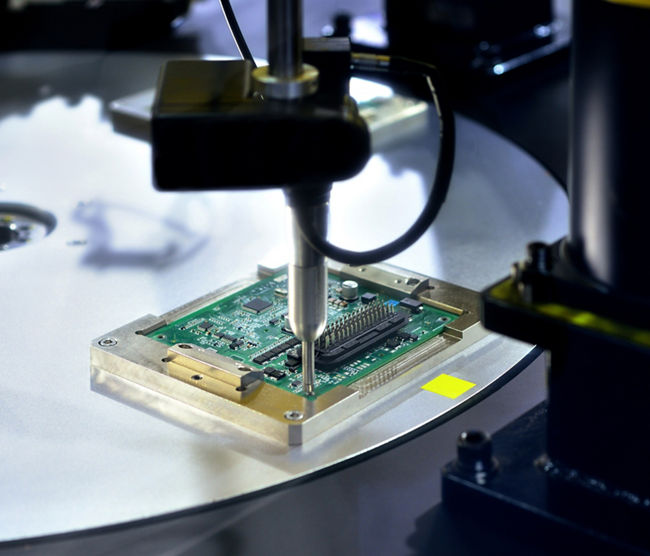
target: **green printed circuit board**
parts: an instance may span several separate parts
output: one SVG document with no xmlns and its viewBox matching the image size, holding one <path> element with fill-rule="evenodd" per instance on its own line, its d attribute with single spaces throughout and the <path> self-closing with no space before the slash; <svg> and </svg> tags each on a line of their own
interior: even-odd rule
<svg viewBox="0 0 650 556">
<path fill-rule="evenodd" d="M 315 395 L 320 395 L 338 385 L 348 385 L 365 376 L 442 333 L 446 325 L 456 319 L 456 315 L 431 307 L 409 297 L 395 298 L 356 284 L 353 300 L 348 290 L 342 297 L 342 280 L 330 274 L 328 286 L 328 325 L 316 346 L 316 372 Z M 148 336 L 169 346 L 186 343 L 209 349 L 256 369 L 263 370 L 266 382 L 298 395 L 302 395 L 301 349 L 299 341 L 291 333 L 286 317 L 288 310 L 286 272 L 260 281 L 152 332 Z"/>
</svg>

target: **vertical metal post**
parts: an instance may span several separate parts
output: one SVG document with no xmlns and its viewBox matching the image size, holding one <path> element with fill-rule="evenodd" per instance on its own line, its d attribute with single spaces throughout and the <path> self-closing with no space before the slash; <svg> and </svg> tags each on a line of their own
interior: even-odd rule
<svg viewBox="0 0 650 556">
<path fill-rule="evenodd" d="M 303 392 L 308 395 L 314 395 L 315 377 L 315 343 L 325 328 L 327 321 L 327 299 L 328 291 L 326 258 L 305 241 L 300 230 L 300 221 L 310 221 L 322 236 L 326 236 L 329 205 L 329 195 L 331 184 L 305 184 L 301 187 L 284 189 L 290 212 L 290 233 L 293 245 L 293 250 L 288 268 L 289 296 L 289 318 L 292 331 L 302 344 Z"/>
<path fill-rule="evenodd" d="M 298 77 L 302 71 L 302 0 L 267 0 L 268 12 L 267 16 L 268 34 L 268 48 L 269 74 L 280 79 L 292 79 Z"/>
<path fill-rule="evenodd" d="M 314 393 L 315 374 L 314 363 L 314 345 L 326 326 L 327 316 L 327 270 L 325 257 L 313 249 L 302 237 L 298 222 L 301 217 L 312 221 L 321 234 L 325 237 L 327 225 L 328 204 L 325 202 L 309 206 L 301 205 L 291 205 L 291 232 L 293 243 L 293 252 L 288 269 L 289 291 L 289 318 L 293 333 L 302 343 L 303 391 L 310 396 Z"/>
<path fill-rule="evenodd" d="M 267 37 L 269 65 L 255 69 L 252 74 L 254 89 L 266 98 L 271 99 L 292 101 L 309 96 L 317 92 L 318 88 L 318 70 L 314 67 L 303 63 L 302 48 L 302 0 L 268 0 L 267 5 L 268 16 L 267 21 L 268 37 Z"/>
</svg>

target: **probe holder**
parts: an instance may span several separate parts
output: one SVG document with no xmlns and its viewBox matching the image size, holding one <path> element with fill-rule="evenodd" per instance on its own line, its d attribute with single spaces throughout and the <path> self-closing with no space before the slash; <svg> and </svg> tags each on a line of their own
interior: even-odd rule
<svg viewBox="0 0 650 556">
<path fill-rule="evenodd" d="M 162 68 L 153 110 L 152 129 L 153 164 L 156 187 L 165 191 L 282 187 L 311 183 L 331 182 L 352 177 L 362 169 L 370 155 L 370 136 L 367 126 L 359 115 L 355 101 L 348 96 L 349 52 L 319 53 L 315 56 L 321 66 L 319 91 L 312 96 L 296 101 L 275 100 L 263 98 L 253 90 L 252 65 L 249 61 L 170 61 Z"/>
</svg>

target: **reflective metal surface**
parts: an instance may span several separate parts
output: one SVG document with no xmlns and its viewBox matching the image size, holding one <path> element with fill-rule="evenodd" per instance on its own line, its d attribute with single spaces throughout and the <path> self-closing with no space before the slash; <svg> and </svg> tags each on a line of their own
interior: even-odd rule
<svg viewBox="0 0 650 556">
<path fill-rule="evenodd" d="M 288 206 L 290 217 L 290 233 L 292 249 L 288 268 L 288 287 L 289 322 L 294 335 L 301 340 L 302 352 L 303 386 L 305 394 L 314 394 L 315 371 L 314 362 L 315 341 L 322 333 L 327 323 L 327 269 L 325 257 L 314 249 L 303 239 L 299 226 L 299 211 L 306 212 L 321 234 L 326 235 L 329 204 L 324 203 L 314 206 Z"/>
<path fill-rule="evenodd" d="M 267 14 L 269 74 L 281 79 L 290 80 L 300 75 L 302 68 L 303 7 L 301 0 L 267 0 Z"/>
<path fill-rule="evenodd" d="M 35 207 L 16 203 L 0 203 L 0 251 L 28 246 L 48 235 L 56 225 L 56 220 L 54 216 Z"/>
<path fill-rule="evenodd" d="M 162 194 L 152 189 L 148 144 L 113 132 L 106 115 L 107 102 L 152 86 L 163 56 L 10 54 L 0 57 L 0 201 L 36 205 L 56 216 L 57 225 L 50 235 L 24 249 L 0 252 L 2 304 L 0 326 L 3 360 L 0 371 L 0 442 L 5 450 L 0 477 L 0 541 L 128 522 L 250 493 L 321 470 L 377 447 L 417 428 L 444 412 L 452 400 L 419 389 L 405 402 L 363 424 L 345 438 L 327 434 L 306 446 L 292 449 L 221 442 L 181 429 L 90 391 L 88 340 L 147 313 L 159 314 L 252 272 L 259 260 L 286 261 L 282 192 Z M 552 241 L 565 233 L 567 204 L 563 193 L 540 165 L 513 145 L 468 120 L 459 118 L 457 163 L 450 194 L 434 227 L 414 246 L 391 261 L 397 265 L 477 290 L 502 276 L 512 261 L 523 256 L 525 243 L 534 239 Z M 421 138 L 372 158 L 362 175 L 333 188 L 331 207 L 331 238 L 336 243 L 360 250 L 384 243 L 408 227 L 422 205 L 436 155 L 430 141 Z M 529 346 L 496 337 L 451 361 L 445 372 L 468 376 L 500 375 L 529 352 Z"/>
</svg>

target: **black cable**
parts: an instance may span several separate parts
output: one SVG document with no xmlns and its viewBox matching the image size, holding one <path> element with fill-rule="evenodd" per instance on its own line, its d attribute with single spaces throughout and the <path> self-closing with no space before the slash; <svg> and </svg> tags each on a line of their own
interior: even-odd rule
<svg viewBox="0 0 650 556">
<path fill-rule="evenodd" d="M 416 242 L 432 224 L 446 198 L 452 174 L 455 151 L 455 125 L 453 113 L 440 74 L 434 66 L 421 62 L 399 57 L 365 54 L 353 55 L 357 69 L 362 71 L 415 74 L 424 76 L 438 114 L 440 139 L 437 166 L 430 194 L 420 215 L 408 230 L 392 242 L 371 250 L 359 252 L 343 249 L 328 242 L 303 215 L 303 211 L 296 211 L 298 222 L 303 238 L 315 249 L 328 258 L 352 265 L 360 265 L 376 263 L 392 257 L 406 249 Z M 254 60 L 239 26 L 229 0 L 220 0 L 224 15 L 241 56 L 255 65 Z"/>
<path fill-rule="evenodd" d="M 251 52 L 239 25 L 231 5 L 230 0 L 219 0 L 227 23 L 237 48 L 243 59 L 251 62 L 255 68 L 257 67 Z"/>
<path fill-rule="evenodd" d="M 394 256 L 409 247 L 421 237 L 434 221 L 446 197 L 449 188 L 455 155 L 455 125 L 453 112 L 440 75 L 435 67 L 424 63 L 397 57 L 373 56 L 364 56 L 358 69 L 398 73 L 416 73 L 424 76 L 432 96 L 438 114 L 440 139 L 437 166 L 430 194 L 420 215 L 409 229 L 398 238 L 380 247 L 367 251 L 357 252 L 344 249 L 329 243 L 326 238 L 322 237 L 314 227 L 312 222 L 299 216 L 298 223 L 304 239 L 315 249 L 328 258 L 351 265 L 362 265 L 376 263 Z M 296 211 L 297 215 L 302 215 L 302 211 Z"/>
</svg>

